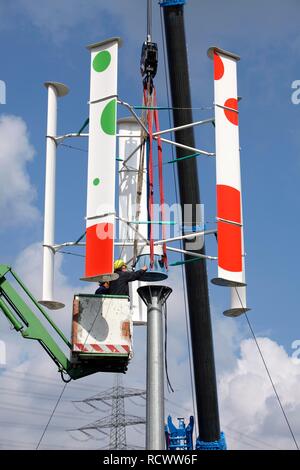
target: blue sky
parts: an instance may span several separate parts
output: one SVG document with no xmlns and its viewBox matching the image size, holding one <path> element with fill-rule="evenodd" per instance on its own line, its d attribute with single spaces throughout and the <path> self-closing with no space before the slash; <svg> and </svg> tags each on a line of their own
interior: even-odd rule
<svg viewBox="0 0 300 470">
<path fill-rule="evenodd" d="M 283 2 L 266 0 L 246 2 L 213 0 L 189 0 L 185 8 L 187 37 L 193 101 L 195 107 L 212 106 L 213 96 L 212 64 L 205 54 L 209 46 L 216 45 L 239 54 L 238 77 L 239 95 L 243 97 L 240 109 L 240 128 L 247 278 L 248 286 L 248 303 L 252 310 L 249 314 L 255 332 L 279 345 L 291 356 L 291 343 L 300 337 L 299 307 L 298 244 L 299 220 L 300 148 L 298 134 L 300 119 L 300 105 L 291 104 L 292 82 L 300 78 L 300 63 L 299 2 L 295 0 Z M 42 241 L 43 223 L 46 114 L 47 97 L 43 82 L 50 80 L 61 81 L 70 87 L 71 93 L 59 102 L 59 133 L 78 130 L 88 115 L 89 71 L 89 54 L 84 46 L 112 36 L 121 36 L 125 42 L 119 53 L 119 96 L 132 104 L 141 103 L 141 80 L 139 72 L 140 49 L 146 33 L 146 1 L 56 0 L 41 2 L 34 0 L 0 1 L 0 43 L 0 79 L 7 83 L 7 104 L 0 106 L 0 119 L 9 114 L 21 118 L 27 127 L 28 145 L 24 154 L 29 161 L 21 163 L 20 178 L 27 176 L 30 188 L 24 193 L 35 213 L 28 217 L 17 216 L 14 225 L 9 220 L 7 212 L 14 218 L 14 212 L 6 202 L 10 183 L 0 169 L 0 181 L 4 188 L 0 194 L 4 201 L 0 206 L 4 220 L 0 228 L 1 262 L 19 266 L 26 247 Z M 86 197 L 86 153 L 62 147 L 58 152 L 57 179 L 57 241 L 73 240 L 84 232 Z M 211 221 L 215 215 L 215 173 L 214 162 L 203 157 L 198 162 L 202 201 L 205 205 L 205 217 Z M 159 69 L 156 81 L 160 105 L 167 105 L 158 2 L 153 2 L 153 36 L 159 46 Z M 82 259 L 65 256 L 60 270 L 71 286 L 80 287 L 79 279 L 84 269 Z M 220 318 L 229 301 L 226 289 L 210 285 L 210 294 L 213 314 Z M 234 342 L 249 337 L 244 318 L 220 323 Z M 213 130 L 209 128 L 196 131 L 197 146 L 212 151 L 214 145 Z M 211 116 L 212 111 L 194 111 L 194 119 Z M 170 186 L 165 189 L 170 202 L 174 202 L 174 190 Z M 209 254 L 216 254 L 215 242 L 209 242 L 206 249 Z M 209 263 L 209 279 L 215 276 L 216 266 Z M 69 144 L 86 150 L 84 140 Z M 172 169 L 166 166 L 166 181 L 170 181 Z M 162 126 L 168 126 L 167 116 L 161 115 Z M 177 273 L 173 272 L 171 280 L 176 288 Z M 170 152 L 167 147 L 163 158 L 170 160 Z M 10 167 L 8 158 L 1 164 Z M 216 344 L 216 354 L 223 353 Z"/>
<path fill-rule="evenodd" d="M 297 264 L 297 231 L 294 227 L 298 219 L 291 214 L 297 214 L 299 165 L 297 131 L 299 108 L 291 103 L 291 82 L 297 78 L 296 44 L 298 36 L 297 27 L 293 32 L 292 2 L 287 2 L 285 9 L 272 1 L 273 8 L 267 8 L 267 2 L 261 2 L 259 18 L 255 14 L 256 2 L 250 7 L 238 6 L 238 2 L 228 2 L 229 8 L 215 9 L 206 2 L 200 8 L 196 1 L 190 1 L 186 8 L 187 35 L 191 67 L 191 83 L 195 107 L 212 105 L 211 63 L 206 56 L 206 49 L 213 43 L 241 54 L 239 66 L 239 93 L 243 98 L 241 109 L 242 176 L 243 180 L 249 304 L 255 309 L 253 319 L 258 330 L 271 329 L 275 338 L 287 347 L 291 343 L 290 331 L 297 329 L 297 316 L 295 309 L 297 277 L 292 274 Z M 124 38 L 124 45 L 120 51 L 120 67 L 119 92 L 121 97 L 132 103 L 139 103 L 141 99 L 139 64 L 140 48 L 144 33 L 143 2 L 139 2 L 135 10 L 140 19 L 138 27 L 130 14 L 126 22 L 122 22 L 117 8 L 103 12 L 100 2 L 90 2 L 95 13 L 87 15 L 87 21 L 81 20 L 80 9 L 71 13 L 67 2 L 53 3 L 48 12 L 36 5 L 40 2 L 20 2 L 20 8 L 2 6 L 7 21 L 1 33 L 1 79 L 7 83 L 7 105 L 0 112 L 21 116 L 27 124 L 30 140 L 36 152 L 34 162 L 27 166 L 32 184 L 37 190 L 36 205 L 42 215 L 43 211 L 46 111 L 46 92 L 42 83 L 47 80 L 63 81 L 70 87 L 71 93 L 59 104 L 59 132 L 77 131 L 88 115 L 89 57 L 86 45 L 107 36 L 118 35 Z M 85 203 L 86 153 L 64 148 L 58 153 L 57 240 L 72 239 L 84 231 Z M 206 215 L 211 221 L 214 216 L 214 164 L 203 159 L 199 163 L 201 190 Z M 11 243 L 11 232 L 2 234 L 4 241 L 9 237 L 10 246 L 6 248 L 5 261 L 11 262 L 17 250 L 42 237 L 42 223 L 33 227 L 19 228 L 15 242 Z M 159 74 L 157 84 L 161 104 L 166 104 L 162 47 L 160 47 Z M 204 148 L 213 148 L 213 131 L 197 132 L 197 143 Z M 160 43 L 158 7 L 154 9 L 154 37 Z M 210 8 L 214 13 L 212 24 L 207 26 L 201 17 L 209 14 Z M 223 294 L 218 295 L 219 288 L 212 290 L 221 303 Z M 69 143 L 78 147 L 87 148 L 84 142 Z M 262 23 L 263 12 L 269 15 L 267 22 Z M 135 2 L 125 2 L 125 12 Z M 194 117 L 211 115 L 197 111 Z M 60 13 L 56 19 L 55 4 Z"/>
</svg>

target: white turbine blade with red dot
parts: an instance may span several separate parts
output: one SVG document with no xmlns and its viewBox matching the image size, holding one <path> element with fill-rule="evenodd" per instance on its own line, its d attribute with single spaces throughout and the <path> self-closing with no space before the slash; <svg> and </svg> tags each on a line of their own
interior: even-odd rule
<svg viewBox="0 0 300 470">
<path fill-rule="evenodd" d="M 225 316 L 234 317 L 240 316 L 240 315 L 245 313 L 251 309 L 247 307 L 247 294 L 246 290 L 247 290 L 246 284 L 245 273 L 245 256 L 242 259 L 242 269 L 243 273 L 242 282 L 245 285 L 230 287 L 230 297 L 231 295 L 230 304 L 230 308 L 224 311 L 223 313 Z M 242 253 L 244 253 L 244 238 L 242 232 Z"/>
<path fill-rule="evenodd" d="M 116 158 L 116 118 L 117 96 L 117 71 L 119 38 L 112 38 L 100 43 L 94 44 L 88 47 L 91 53 L 91 64 L 89 132 L 88 167 L 87 194 L 86 241 L 86 252 L 85 275 L 84 280 L 91 281 L 110 279 L 113 272 L 114 250 L 115 204 L 115 180 Z"/>
<path fill-rule="evenodd" d="M 218 277 L 211 281 L 216 284 L 235 287 L 245 285 L 243 272 L 242 231 L 241 180 L 238 117 L 237 72 L 238 55 L 214 47 L 209 49 L 208 54 L 214 61 L 214 94 L 215 116 L 216 164 L 217 204 L 218 246 Z"/>
<path fill-rule="evenodd" d="M 251 310 L 247 305 L 247 289 L 246 285 L 242 286 L 230 287 L 230 293 L 231 297 L 230 302 L 230 308 L 224 311 L 223 314 L 230 317 L 236 317 L 247 312 L 247 311 Z M 243 282 L 245 282 L 244 259 L 243 261 Z"/>
</svg>

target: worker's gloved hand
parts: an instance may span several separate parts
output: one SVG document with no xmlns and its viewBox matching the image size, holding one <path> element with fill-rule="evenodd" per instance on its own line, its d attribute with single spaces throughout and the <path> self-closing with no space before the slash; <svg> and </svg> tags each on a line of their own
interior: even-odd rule
<svg viewBox="0 0 300 470">
<path fill-rule="evenodd" d="M 148 267 L 146 265 L 142 267 L 143 272 L 144 271 L 147 271 L 148 269 Z"/>
</svg>

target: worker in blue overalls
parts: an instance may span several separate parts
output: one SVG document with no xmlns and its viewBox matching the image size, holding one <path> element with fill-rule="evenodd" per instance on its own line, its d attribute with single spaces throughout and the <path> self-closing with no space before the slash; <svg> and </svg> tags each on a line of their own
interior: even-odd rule
<svg viewBox="0 0 300 470">
<path fill-rule="evenodd" d="M 95 292 L 95 294 L 100 295 L 108 295 L 109 293 L 109 282 L 101 282 L 100 281 L 99 286 Z"/>
</svg>

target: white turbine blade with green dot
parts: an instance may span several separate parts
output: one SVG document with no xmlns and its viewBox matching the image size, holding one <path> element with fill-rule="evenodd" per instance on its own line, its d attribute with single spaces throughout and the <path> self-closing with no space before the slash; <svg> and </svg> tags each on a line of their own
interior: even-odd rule
<svg viewBox="0 0 300 470">
<path fill-rule="evenodd" d="M 90 95 L 88 167 L 87 194 L 86 241 L 86 254 L 85 275 L 83 279 L 89 281 L 108 280 L 117 276 L 113 274 L 114 251 L 115 214 L 115 190 L 116 144 L 117 73 L 118 55 L 118 47 L 120 42 L 119 38 L 113 38 L 87 47 L 91 53 L 91 72 Z"/>
</svg>

